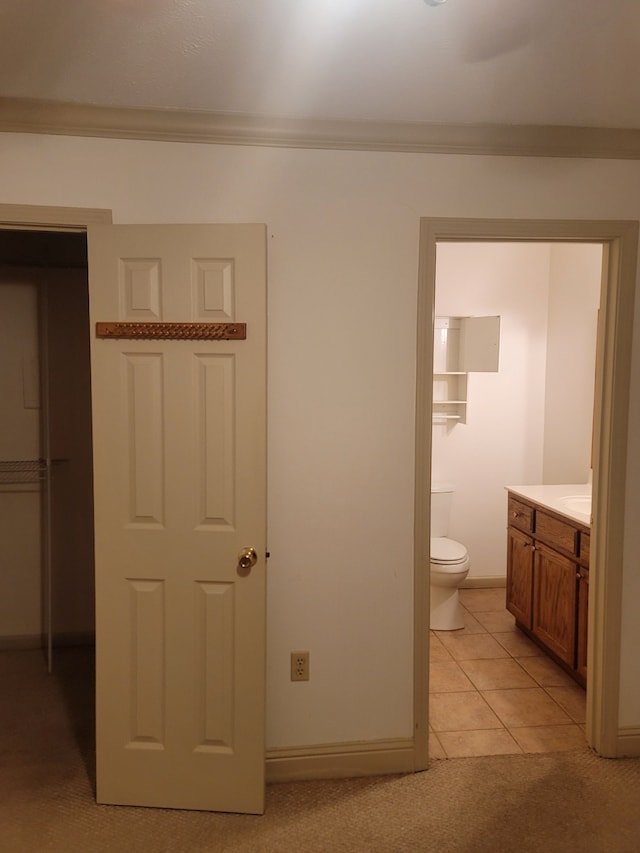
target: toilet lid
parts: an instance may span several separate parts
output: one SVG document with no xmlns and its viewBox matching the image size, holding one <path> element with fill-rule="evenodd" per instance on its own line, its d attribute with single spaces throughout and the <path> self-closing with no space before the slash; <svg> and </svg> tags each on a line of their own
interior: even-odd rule
<svg viewBox="0 0 640 853">
<path fill-rule="evenodd" d="M 430 552 L 430 557 L 432 562 L 445 563 L 456 563 L 463 562 L 467 556 L 467 551 L 464 545 L 454 540 L 444 537 L 436 537 L 431 539 Z"/>
</svg>

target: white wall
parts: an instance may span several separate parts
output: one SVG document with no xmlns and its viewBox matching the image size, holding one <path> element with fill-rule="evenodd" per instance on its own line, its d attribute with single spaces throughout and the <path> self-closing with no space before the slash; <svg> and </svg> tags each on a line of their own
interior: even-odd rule
<svg viewBox="0 0 640 853">
<path fill-rule="evenodd" d="M 629 162 L 294 150 L 2 134 L 0 138 L 0 202 L 112 208 L 115 222 L 265 221 L 269 227 L 269 516 L 268 743 L 269 747 L 409 736 L 412 732 L 412 572 L 416 308 L 419 216 L 640 219 L 640 163 Z M 635 679 L 635 649 L 640 641 L 640 627 L 634 609 L 625 603 L 624 716 L 640 724 L 640 687 Z M 311 650 L 312 681 L 301 685 L 288 682 L 289 651 L 300 647 Z M 626 584 L 638 585 L 640 534 L 631 526 L 626 532 Z M 631 430 L 630 491 L 640 476 L 640 445 Z"/>
<path fill-rule="evenodd" d="M 594 384 L 598 310 L 600 298 L 602 265 L 602 246 L 595 244 L 556 244 L 551 246 L 547 361 L 545 402 L 543 483 L 588 483 L 591 464 Z"/>
<path fill-rule="evenodd" d="M 437 249 L 436 294 L 436 314 L 459 316 L 500 316 L 500 346 L 498 373 L 472 373 L 468 375 L 466 423 L 433 424 L 432 479 L 452 482 L 456 489 L 452 505 L 450 536 L 466 544 L 471 560 L 469 578 L 487 576 L 506 576 L 506 484 L 542 482 L 544 426 L 544 407 L 550 248 L 548 244 L 502 243 L 439 243 Z"/>
<path fill-rule="evenodd" d="M 472 562 L 469 577 L 503 577 L 506 573 L 506 485 L 530 483 L 582 483 L 588 480 L 590 464 L 597 309 L 600 295 L 602 246 L 589 244 L 439 243 L 437 252 L 436 314 L 463 316 L 499 315 L 501 320 L 499 373 L 471 373 L 468 377 L 467 423 L 433 423 L 433 479 L 451 482 L 457 487 L 453 502 L 450 535 L 466 545 Z"/>
</svg>

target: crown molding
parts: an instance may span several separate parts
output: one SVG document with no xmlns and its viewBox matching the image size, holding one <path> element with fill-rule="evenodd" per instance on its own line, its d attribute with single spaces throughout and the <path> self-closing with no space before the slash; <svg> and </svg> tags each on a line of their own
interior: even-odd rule
<svg viewBox="0 0 640 853">
<path fill-rule="evenodd" d="M 30 99 L 0 98 L 0 132 L 8 132 L 216 144 L 423 153 L 446 153 L 480 155 L 623 159 L 640 159 L 640 129 L 526 125 L 438 124 L 411 122 L 385 122 L 358 120 L 264 117 L 246 114 L 152 108 L 121 107 Z"/>
</svg>

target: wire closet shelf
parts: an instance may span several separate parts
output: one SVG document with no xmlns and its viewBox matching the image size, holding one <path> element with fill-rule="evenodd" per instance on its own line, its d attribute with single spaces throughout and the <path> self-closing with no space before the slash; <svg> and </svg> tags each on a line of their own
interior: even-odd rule
<svg viewBox="0 0 640 853">
<path fill-rule="evenodd" d="M 48 468 L 47 460 L 41 459 L 34 460 L 10 460 L 6 461 L 0 460 L 0 484 L 10 484 L 33 483 L 46 479 Z"/>
<path fill-rule="evenodd" d="M 53 650 L 52 627 L 52 578 L 51 541 L 51 482 L 53 465 L 64 460 L 56 460 L 39 458 L 30 460 L 0 460 L 0 490 L 4 486 L 18 486 L 38 483 L 44 483 L 43 551 L 44 575 L 44 616 L 48 672 L 52 671 Z"/>
</svg>

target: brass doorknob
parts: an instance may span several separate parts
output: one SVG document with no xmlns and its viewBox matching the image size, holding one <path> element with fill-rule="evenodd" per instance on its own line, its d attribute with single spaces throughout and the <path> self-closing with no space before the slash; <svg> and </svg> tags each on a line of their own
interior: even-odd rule
<svg viewBox="0 0 640 853">
<path fill-rule="evenodd" d="M 240 568 L 245 569 L 253 568 L 257 562 L 258 557 L 257 553 L 253 547 L 249 547 L 241 550 L 238 556 L 238 564 Z"/>
</svg>

